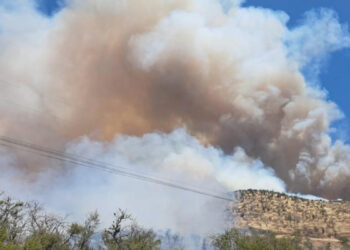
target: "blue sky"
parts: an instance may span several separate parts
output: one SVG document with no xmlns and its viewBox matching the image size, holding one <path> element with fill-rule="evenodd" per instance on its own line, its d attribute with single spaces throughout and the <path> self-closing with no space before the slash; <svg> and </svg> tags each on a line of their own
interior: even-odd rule
<svg viewBox="0 0 350 250">
<path fill-rule="evenodd" d="M 57 12 L 63 5 L 63 2 L 65 1 L 59 0 L 35 0 L 35 1 L 37 4 L 38 9 L 43 13 L 50 16 Z"/>
<path fill-rule="evenodd" d="M 345 49 L 332 53 L 323 66 L 320 77 L 320 84 L 328 91 L 329 99 L 336 103 L 345 114 L 347 119 L 337 124 L 347 130 L 347 134 L 349 134 L 350 124 L 349 120 L 350 116 L 350 100 L 349 96 L 350 88 L 350 49 Z M 290 27 L 297 25 L 299 20 L 303 18 L 304 13 L 309 10 L 317 8 L 329 8 L 334 10 L 338 14 L 340 22 L 350 24 L 350 1 L 346 0 L 269 0 L 247 0 L 244 6 L 259 6 L 276 10 L 282 10 L 288 14 L 290 18 L 288 25 Z"/>
<path fill-rule="evenodd" d="M 344 113 L 347 118 L 336 124 L 346 130 L 346 134 L 349 134 L 350 125 L 349 121 L 350 113 L 350 100 L 349 96 L 350 88 L 350 72 L 349 68 L 350 60 L 350 49 L 345 49 L 332 53 L 323 66 L 319 77 L 319 81 L 322 87 L 328 91 L 328 98 L 337 104 Z M 289 15 L 290 19 L 288 23 L 289 28 L 295 26 L 302 19 L 305 12 L 316 8 L 329 8 L 334 10 L 338 14 L 340 22 L 350 24 L 350 1 L 346 0 L 265 0 L 246 0 L 243 6 L 258 6 L 275 10 L 281 10 L 285 12 Z M 58 11 L 63 5 L 63 0 L 35 0 L 40 11 L 47 15 L 52 15 Z"/>
</svg>

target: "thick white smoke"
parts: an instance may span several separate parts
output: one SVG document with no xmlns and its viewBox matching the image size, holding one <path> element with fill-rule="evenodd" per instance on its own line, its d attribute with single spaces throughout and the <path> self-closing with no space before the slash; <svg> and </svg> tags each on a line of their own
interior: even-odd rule
<svg viewBox="0 0 350 250">
<path fill-rule="evenodd" d="M 226 202 L 193 193 L 188 193 L 165 186 L 142 182 L 136 180 L 105 173 L 98 170 L 64 164 L 65 172 L 60 174 L 62 163 L 50 162 L 52 168 L 42 172 L 38 180 L 33 183 L 28 180 L 23 183 L 23 172 L 19 172 L 12 168 L 17 164 L 5 153 L 2 159 L 2 171 L 8 171 L 1 179 L 1 188 L 27 199 L 33 197 L 61 213 L 70 212 L 74 218 L 79 218 L 96 209 L 100 210 L 104 223 L 110 223 L 112 214 L 116 207 L 126 207 L 138 218 L 141 223 L 161 229 L 171 228 L 183 233 L 195 233 L 203 234 L 210 233 L 210 230 L 224 228 L 226 224 L 224 214 L 227 205 Z M 91 140 L 87 136 L 70 143 L 66 150 L 68 154 L 80 155 L 119 167 L 125 168 L 129 171 L 154 177 L 184 186 L 220 195 L 232 190 L 252 188 L 259 189 L 267 189 L 281 192 L 285 191 L 284 183 L 275 176 L 272 169 L 264 167 L 260 161 L 249 158 L 242 149 L 237 149 L 233 155 L 225 155 L 221 150 L 210 146 L 205 147 L 195 138 L 187 134 L 184 129 L 178 129 L 169 134 L 152 133 L 139 137 L 121 136 L 109 143 Z"/>
<path fill-rule="evenodd" d="M 224 8 L 217 0 L 131 0 L 127 1 L 105 0 L 69 0 L 66 7 L 53 17 L 45 17 L 37 12 L 32 1 L 7 0 L 0 2 L 0 133 L 74 154 L 104 161 L 138 171 L 217 192 L 226 192 L 243 188 L 254 188 L 305 193 L 331 198 L 349 198 L 350 148 L 341 141 L 332 141 L 329 133 L 333 121 L 342 118 L 342 114 L 334 103 L 328 101 L 326 93 L 312 82 L 308 83 L 301 72 L 308 68 L 315 80 L 328 53 L 350 46 L 350 37 L 346 25 L 341 25 L 334 11 L 323 9 L 308 12 L 300 25 L 292 29 L 287 28 L 288 15 L 283 12 L 259 8 L 240 7 L 241 1 L 233 1 Z M 55 210 L 76 214 L 102 208 L 105 219 L 117 207 L 124 207 L 134 213 L 142 223 L 160 228 L 170 227 L 180 231 L 206 233 L 210 229 L 223 224 L 223 213 L 213 214 L 225 205 L 211 199 L 108 174 L 59 163 L 30 154 L 7 149 L 2 152 L 0 188 L 18 195 L 37 199 Z M 195 221 L 188 226 L 188 218 Z"/>
</svg>

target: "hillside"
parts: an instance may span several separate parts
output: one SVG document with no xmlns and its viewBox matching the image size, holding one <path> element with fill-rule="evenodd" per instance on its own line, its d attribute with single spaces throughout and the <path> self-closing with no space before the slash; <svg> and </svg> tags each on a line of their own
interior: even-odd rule
<svg viewBox="0 0 350 250">
<path fill-rule="evenodd" d="M 342 242 L 350 237 L 350 201 L 332 201 L 310 200 L 275 192 L 254 190 L 243 190 L 234 192 L 237 201 L 232 210 L 234 217 L 234 226 L 239 229 L 250 228 L 274 231 L 278 237 L 298 235 L 309 238 L 312 243 L 315 247 L 326 246 L 329 242 L 334 249 L 340 248 Z"/>
</svg>

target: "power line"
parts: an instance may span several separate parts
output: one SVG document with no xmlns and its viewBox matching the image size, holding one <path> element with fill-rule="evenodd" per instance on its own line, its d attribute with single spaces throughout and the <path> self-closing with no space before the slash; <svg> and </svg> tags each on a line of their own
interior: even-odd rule
<svg viewBox="0 0 350 250">
<path fill-rule="evenodd" d="M 48 148 L 38 145 L 21 141 L 13 138 L 4 136 L 0 136 L 1 145 L 8 147 L 14 146 L 23 150 L 28 150 L 41 156 L 69 163 L 79 166 L 98 169 L 114 174 L 118 175 L 132 178 L 143 181 L 170 187 L 214 198 L 227 201 L 233 201 L 233 199 L 224 196 L 219 194 L 212 193 L 186 186 L 184 186 L 165 180 L 149 176 L 131 172 L 121 167 L 116 168 L 117 166 L 96 161 L 86 158 L 76 156 L 59 151 Z"/>
<path fill-rule="evenodd" d="M 147 175 L 136 173 L 132 173 L 129 169 L 118 166 L 109 164 L 105 162 L 100 162 L 85 158 L 81 156 L 77 156 L 63 152 L 57 151 L 52 149 L 37 145 L 21 141 L 14 138 L 4 136 L 0 136 L 1 145 L 9 147 L 11 145 L 19 147 L 23 150 L 24 149 L 31 151 L 41 156 L 57 160 L 71 163 L 77 165 L 92 168 L 98 168 L 106 172 L 123 176 L 129 177 L 143 181 L 150 182 L 175 188 L 208 196 L 228 201 L 232 201 L 233 200 L 222 195 L 213 193 L 210 191 L 203 190 L 203 188 L 194 188 L 187 185 L 182 185 L 174 183 L 174 180 L 167 180 L 161 179 Z M 61 117 L 51 114 L 55 118 L 62 121 L 65 120 Z M 34 108 L 30 110 L 35 113 L 39 113 L 40 111 Z M 5 101 L 10 101 L 19 106 L 20 104 L 16 103 L 11 99 Z M 63 101 L 60 102 L 64 103 Z"/>
</svg>

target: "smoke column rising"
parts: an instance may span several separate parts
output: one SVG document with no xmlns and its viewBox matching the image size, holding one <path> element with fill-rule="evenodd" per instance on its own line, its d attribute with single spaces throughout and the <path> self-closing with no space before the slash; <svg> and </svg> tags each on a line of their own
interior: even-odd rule
<svg viewBox="0 0 350 250">
<path fill-rule="evenodd" d="M 0 73 L 1 79 L 0 132 L 4 134 L 54 148 L 110 162 L 187 183 L 193 183 L 224 192 L 242 188 L 255 188 L 314 194 L 328 198 L 350 198 L 350 165 L 349 146 L 340 141 L 332 141 L 330 134 L 332 122 L 343 117 L 336 105 L 327 99 L 326 93 L 316 85 L 305 80 L 301 70 L 311 66 L 316 78 L 328 53 L 350 46 L 350 38 L 346 25 L 340 24 L 335 13 L 326 9 L 307 12 L 301 25 L 293 29 L 287 29 L 288 17 L 286 13 L 266 9 L 241 7 L 240 1 L 231 1 L 230 8 L 224 9 L 218 0 L 130 0 L 126 1 L 104 0 L 69 0 L 65 8 L 51 18 L 40 15 L 31 1 L 5 0 L 0 5 Z M 204 213 L 213 214 L 215 208 L 202 209 L 210 200 L 155 187 L 144 189 L 134 181 L 98 174 L 23 153 L 4 150 L 2 156 L 1 188 L 19 190 L 24 188 L 36 198 L 55 209 L 73 212 L 96 208 L 96 201 L 114 209 L 113 204 L 124 205 L 140 216 L 143 223 L 160 227 L 171 227 L 188 232 L 201 228 L 205 231 L 223 220 L 215 218 L 204 226 L 198 226 Z M 153 209 L 159 222 L 149 221 L 144 213 Z M 181 207 L 190 200 L 195 212 L 189 213 Z M 188 217 L 198 219 L 191 228 L 184 229 Z M 145 197 L 152 199 L 148 210 Z M 169 219 L 174 212 L 178 217 Z"/>
</svg>

